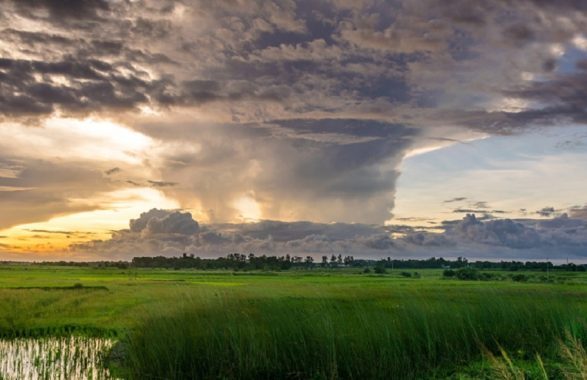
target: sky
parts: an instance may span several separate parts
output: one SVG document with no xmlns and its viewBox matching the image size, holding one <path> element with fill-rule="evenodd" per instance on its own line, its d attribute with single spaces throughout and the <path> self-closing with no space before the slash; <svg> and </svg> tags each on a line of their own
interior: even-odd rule
<svg viewBox="0 0 587 380">
<path fill-rule="evenodd" d="M 491 0 L 482 2 L 417 0 L 260 1 L 246 0 L 192 1 L 140 0 L 0 0 L 0 260 L 126 260 L 138 255 L 176 255 L 187 252 L 206 257 L 232 253 L 315 255 L 338 253 L 360 257 L 464 257 L 482 259 L 587 260 L 587 33 L 587 2 L 576 0 Z"/>
</svg>

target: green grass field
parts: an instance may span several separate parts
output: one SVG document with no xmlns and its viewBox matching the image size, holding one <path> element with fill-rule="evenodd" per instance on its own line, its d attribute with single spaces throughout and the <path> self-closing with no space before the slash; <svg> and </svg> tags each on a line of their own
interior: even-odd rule
<svg viewBox="0 0 587 380">
<path fill-rule="evenodd" d="M 405 278 L 398 271 L 383 275 L 363 274 L 357 269 L 274 272 L 202 272 L 146 269 L 132 270 L 21 265 L 2 265 L 0 269 L 0 333 L 3 337 L 81 334 L 117 337 L 121 343 L 122 358 L 114 364 L 120 374 L 132 379 L 159 378 L 327 379 L 342 378 L 578 378 L 584 358 L 580 353 L 587 336 L 587 275 L 583 273 L 552 273 L 547 283 L 532 281 L 545 273 L 528 273 L 532 280 L 521 283 L 510 281 L 464 281 L 443 279 L 440 270 L 419 270 L 420 278 Z"/>
</svg>

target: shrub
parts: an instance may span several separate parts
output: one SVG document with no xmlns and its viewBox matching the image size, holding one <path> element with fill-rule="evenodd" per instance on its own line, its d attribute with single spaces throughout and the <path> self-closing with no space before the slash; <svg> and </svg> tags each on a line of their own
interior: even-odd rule
<svg viewBox="0 0 587 380">
<path fill-rule="evenodd" d="M 477 269 L 471 268 L 461 268 L 456 271 L 456 277 L 460 280 L 479 280 L 479 272 Z"/>
<path fill-rule="evenodd" d="M 451 278 L 455 277 L 456 274 L 454 270 L 450 269 L 445 269 L 443 272 L 443 277 Z"/>
<path fill-rule="evenodd" d="M 378 274 L 383 274 L 387 273 L 386 268 L 382 265 L 378 265 L 374 268 L 374 272 Z"/>
<path fill-rule="evenodd" d="M 527 275 L 521 274 L 516 274 L 511 277 L 513 281 L 518 282 L 524 282 L 528 281 L 529 277 Z"/>
<path fill-rule="evenodd" d="M 496 277 L 491 273 L 486 273 L 484 272 L 479 274 L 479 279 L 485 281 L 494 279 Z"/>
</svg>

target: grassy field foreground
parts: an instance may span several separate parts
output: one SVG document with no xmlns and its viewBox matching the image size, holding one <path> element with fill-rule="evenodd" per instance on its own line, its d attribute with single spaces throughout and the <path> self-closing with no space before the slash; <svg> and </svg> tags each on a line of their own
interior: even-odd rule
<svg viewBox="0 0 587 380">
<path fill-rule="evenodd" d="M 517 360 L 533 360 L 537 356 L 556 359 L 564 334 L 582 340 L 587 330 L 580 310 L 554 294 L 541 294 L 538 302 L 535 294 L 504 295 L 489 289 L 479 289 L 467 302 L 448 299 L 432 302 L 425 296 L 413 295 L 407 300 L 389 302 L 384 299 L 307 299 L 303 298 L 255 299 L 221 296 L 215 301 L 207 300 L 205 308 L 198 300 L 191 306 L 185 305 L 179 312 L 146 318 L 138 329 L 126 339 L 129 357 L 127 364 L 132 378 L 144 377 L 177 379 L 196 378 L 274 379 L 278 378 L 323 379 L 375 379 L 431 377 L 445 378 L 462 371 L 481 358 L 482 353 L 512 352 Z M 548 372 L 554 375 L 563 373 L 548 362 Z M 483 369 L 470 368 L 470 374 L 477 376 L 483 375 Z M 534 367 L 528 374 L 540 375 Z"/>
<path fill-rule="evenodd" d="M 111 269 L 5 266 L 0 269 L 0 331 L 5 337 L 66 334 L 70 332 L 114 336 L 119 339 L 114 365 L 121 374 L 132 379 L 232 378 L 236 379 L 431 378 L 583 378 L 585 361 L 583 347 L 587 336 L 586 313 L 587 279 L 583 273 L 559 273 L 552 283 L 497 281 L 463 281 L 442 279 L 441 270 L 420 271 L 421 277 L 406 278 L 398 273 L 377 276 L 342 270 L 318 272 L 247 273 L 150 270 L 132 271 Z"/>
</svg>

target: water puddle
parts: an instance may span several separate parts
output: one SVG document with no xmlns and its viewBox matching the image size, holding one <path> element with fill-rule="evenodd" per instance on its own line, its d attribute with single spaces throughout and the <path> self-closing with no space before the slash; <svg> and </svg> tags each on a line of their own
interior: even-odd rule
<svg viewBox="0 0 587 380">
<path fill-rule="evenodd" d="M 0 340 L 0 380 L 78 380 L 87 379 L 98 380 L 113 379 L 105 365 L 106 356 L 114 344 L 114 340 L 110 339 L 81 337 L 49 338 L 34 339 L 27 338 L 4 340 Z"/>
</svg>

